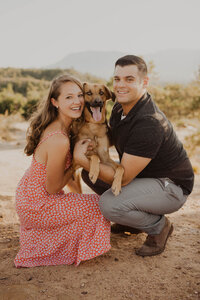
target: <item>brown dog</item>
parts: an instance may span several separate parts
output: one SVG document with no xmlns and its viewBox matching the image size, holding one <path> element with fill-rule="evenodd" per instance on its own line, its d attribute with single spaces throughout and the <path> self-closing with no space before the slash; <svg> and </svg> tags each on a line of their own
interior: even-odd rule
<svg viewBox="0 0 200 300">
<path fill-rule="evenodd" d="M 106 101 L 109 99 L 113 99 L 113 94 L 105 85 L 84 83 L 83 86 L 85 98 L 84 117 L 83 122 L 74 122 L 72 129 L 76 141 L 83 139 L 91 139 L 92 143 L 93 149 L 92 151 L 87 151 L 86 155 L 90 160 L 90 164 L 89 177 L 92 182 L 95 183 L 98 177 L 99 173 L 99 166 L 100 162 L 110 166 L 115 170 L 115 174 L 114 179 L 112 185 L 112 190 L 115 195 L 119 194 L 121 190 L 121 184 L 122 178 L 124 171 L 123 167 L 112 160 L 109 155 L 109 140 L 107 134 L 108 129 L 106 121 Z"/>
</svg>

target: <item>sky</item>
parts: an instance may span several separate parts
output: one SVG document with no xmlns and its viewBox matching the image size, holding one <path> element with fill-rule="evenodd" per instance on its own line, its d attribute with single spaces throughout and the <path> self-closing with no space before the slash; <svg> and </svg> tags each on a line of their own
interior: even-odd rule
<svg viewBox="0 0 200 300">
<path fill-rule="evenodd" d="M 33 67 L 38 68 L 55 63 L 71 53 L 85 51 L 119 51 L 132 54 L 141 55 L 168 49 L 193 49 L 200 50 L 200 20 L 199 16 L 200 8 L 200 0 L 0 0 L 0 67 L 20 67 L 24 68 Z"/>
</svg>

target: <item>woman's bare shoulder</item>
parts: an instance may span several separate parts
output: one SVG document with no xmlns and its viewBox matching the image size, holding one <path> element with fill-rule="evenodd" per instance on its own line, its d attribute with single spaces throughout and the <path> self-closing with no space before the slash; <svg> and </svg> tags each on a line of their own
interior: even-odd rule
<svg viewBox="0 0 200 300">
<path fill-rule="evenodd" d="M 47 147 L 49 148 L 53 147 L 54 148 L 58 148 L 60 149 L 65 148 L 63 149 L 69 148 L 70 142 L 69 138 L 66 134 L 58 133 L 57 134 L 53 134 L 47 138 Z"/>
</svg>

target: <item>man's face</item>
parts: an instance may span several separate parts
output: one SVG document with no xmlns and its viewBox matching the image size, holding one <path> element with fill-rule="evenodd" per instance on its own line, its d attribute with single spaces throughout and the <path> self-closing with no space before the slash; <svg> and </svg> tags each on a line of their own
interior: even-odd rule
<svg viewBox="0 0 200 300">
<path fill-rule="evenodd" d="M 137 102 L 143 95 L 145 92 L 146 87 L 148 82 L 148 78 L 146 75 L 145 77 L 141 75 L 136 65 L 131 65 L 120 67 L 122 66 L 117 65 L 114 72 L 114 78 L 113 87 L 117 100 L 122 106 L 125 114 L 127 114 L 129 111 Z"/>
</svg>

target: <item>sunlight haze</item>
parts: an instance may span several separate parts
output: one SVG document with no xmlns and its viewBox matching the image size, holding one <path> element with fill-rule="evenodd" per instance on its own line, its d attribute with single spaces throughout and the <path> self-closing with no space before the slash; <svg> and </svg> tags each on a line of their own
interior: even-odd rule
<svg viewBox="0 0 200 300">
<path fill-rule="evenodd" d="M 199 37 L 200 23 L 199 13 L 200 9 L 200 0 L 170 0 L 166 1 L 152 0 L 113 0 L 105 1 L 87 0 L 83 1 L 73 0 L 0 0 L 0 34 L 1 38 L 0 57 L 0 67 L 43 67 L 54 63 L 71 53 L 91 50 L 100 51 L 119 51 L 139 55 L 151 53 L 161 50 L 168 49 L 200 49 L 200 41 Z"/>
</svg>

